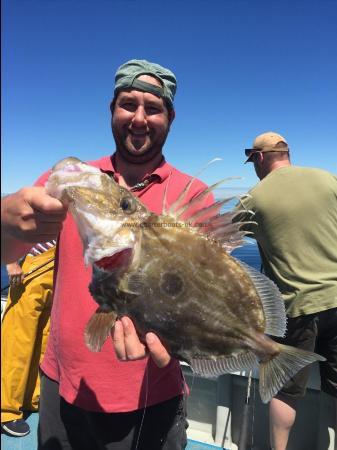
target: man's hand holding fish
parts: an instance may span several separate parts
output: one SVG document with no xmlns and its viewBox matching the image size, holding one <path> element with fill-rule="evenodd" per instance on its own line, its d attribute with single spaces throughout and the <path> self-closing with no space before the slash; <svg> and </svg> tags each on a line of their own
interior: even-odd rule
<svg viewBox="0 0 337 450">
<path fill-rule="evenodd" d="M 46 242 L 56 238 L 62 228 L 62 224 L 66 217 L 67 211 L 67 207 L 59 200 L 47 194 L 44 187 L 26 187 L 13 194 L 4 197 L 1 202 L 1 211 L 2 233 L 1 260 L 6 263 L 14 262 L 31 248 L 31 243 Z"/>
<path fill-rule="evenodd" d="M 127 317 L 122 317 L 121 320 L 117 320 L 113 329 L 112 337 L 117 357 L 121 360 L 126 361 L 145 358 L 149 353 L 159 368 L 162 368 L 168 365 L 171 359 L 169 354 L 156 335 L 150 332 L 146 334 L 145 339 L 146 345 L 141 342 L 138 336 L 132 321 Z"/>
</svg>

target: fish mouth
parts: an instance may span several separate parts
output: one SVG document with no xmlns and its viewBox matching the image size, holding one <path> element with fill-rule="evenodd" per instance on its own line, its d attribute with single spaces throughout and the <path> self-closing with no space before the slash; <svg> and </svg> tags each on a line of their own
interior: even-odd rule
<svg viewBox="0 0 337 450">
<path fill-rule="evenodd" d="M 97 261 L 94 262 L 95 266 L 105 271 L 112 272 L 123 269 L 127 268 L 132 260 L 133 250 L 132 248 L 125 248 L 123 249 L 112 254 L 113 255 L 106 256 Z"/>
</svg>

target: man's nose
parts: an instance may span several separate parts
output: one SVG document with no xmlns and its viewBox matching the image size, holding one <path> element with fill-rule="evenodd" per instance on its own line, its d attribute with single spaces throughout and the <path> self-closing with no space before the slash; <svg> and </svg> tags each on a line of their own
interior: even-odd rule
<svg viewBox="0 0 337 450">
<path fill-rule="evenodd" d="M 146 114 L 145 110 L 143 106 L 138 106 L 134 114 L 134 116 L 132 120 L 132 123 L 136 126 L 142 126 L 146 125 L 147 121 L 146 120 Z"/>
</svg>

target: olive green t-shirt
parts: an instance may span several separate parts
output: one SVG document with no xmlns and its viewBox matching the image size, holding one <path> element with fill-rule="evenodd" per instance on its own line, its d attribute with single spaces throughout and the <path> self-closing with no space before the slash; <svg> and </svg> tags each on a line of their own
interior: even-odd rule
<svg viewBox="0 0 337 450">
<path fill-rule="evenodd" d="M 258 224 L 250 226 L 258 243 L 266 275 L 278 285 L 285 302 L 287 313 L 290 317 L 310 314 L 337 307 L 337 177 L 326 171 L 318 169 L 287 166 L 272 171 L 250 191 L 250 196 L 241 199 L 242 206 L 255 212 L 254 220 Z"/>
</svg>

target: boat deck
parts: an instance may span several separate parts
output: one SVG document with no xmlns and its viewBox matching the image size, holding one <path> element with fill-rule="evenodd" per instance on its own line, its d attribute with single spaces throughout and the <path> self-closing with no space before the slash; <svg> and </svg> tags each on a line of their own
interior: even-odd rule
<svg viewBox="0 0 337 450">
<path fill-rule="evenodd" d="M 31 431 L 27 436 L 21 437 L 11 437 L 6 435 L 2 433 L 1 436 L 1 448 L 4 450 L 37 450 L 37 433 L 38 417 L 38 413 L 32 413 L 25 418 L 30 427 Z"/>
</svg>

